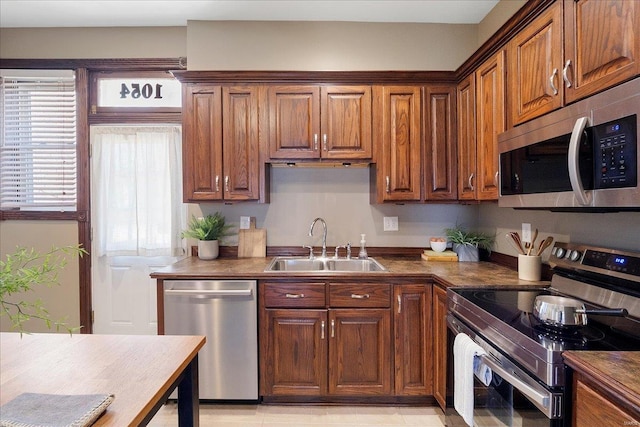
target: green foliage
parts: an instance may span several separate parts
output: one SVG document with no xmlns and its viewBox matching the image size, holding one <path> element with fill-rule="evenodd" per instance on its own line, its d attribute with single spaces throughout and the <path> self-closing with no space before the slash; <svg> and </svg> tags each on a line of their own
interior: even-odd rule
<svg viewBox="0 0 640 427">
<path fill-rule="evenodd" d="M 7 315 L 15 329 L 21 333 L 25 333 L 24 324 L 31 319 L 42 320 L 50 330 L 54 325 L 57 331 L 65 328 L 70 334 L 79 328 L 69 328 L 63 320 L 52 320 L 42 301 L 29 302 L 22 300 L 15 302 L 10 296 L 32 291 L 39 286 L 51 287 L 58 284 L 58 273 L 67 263 L 66 255 L 75 255 L 82 256 L 88 252 L 78 246 L 68 246 L 58 248 L 53 248 L 47 252 L 40 254 L 32 248 L 17 247 L 15 253 L 6 255 L 6 260 L 0 260 L 0 316 Z"/>
<path fill-rule="evenodd" d="M 213 215 L 208 215 L 205 217 L 198 218 L 194 215 L 189 223 L 188 228 L 182 232 L 182 237 L 194 238 L 200 240 L 217 240 L 228 235 L 231 226 L 225 224 L 225 217 L 218 212 Z"/>
<path fill-rule="evenodd" d="M 458 244 L 470 245 L 490 251 L 495 240 L 495 236 L 490 235 L 483 233 L 468 231 L 464 230 L 458 226 L 445 229 L 445 235 L 450 242 Z"/>
</svg>

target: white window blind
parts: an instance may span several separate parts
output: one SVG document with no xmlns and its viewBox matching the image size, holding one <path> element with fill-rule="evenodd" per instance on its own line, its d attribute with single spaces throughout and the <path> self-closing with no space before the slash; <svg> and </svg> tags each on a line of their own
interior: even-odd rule
<svg viewBox="0 0 640 427">
<path fill-rule="evenodd" d="M 1 110 L 0 153 L 0 205 L 1 209 L 75 211 L 77 198 L 76 141 L 76 106 L 75 73 L 70 70 L 0 70 L 0 106 Z"/>
</svg>

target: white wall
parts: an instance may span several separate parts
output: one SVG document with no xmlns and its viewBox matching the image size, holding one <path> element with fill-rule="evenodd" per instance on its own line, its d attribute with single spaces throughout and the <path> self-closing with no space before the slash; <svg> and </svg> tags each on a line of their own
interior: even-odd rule
<svg viewBox="0 0 640 427">
<path fill-rule="evenodd" d="M 477 25 L 331 22 L 189 21 L 187 38 L 188 70 L 312 70 L 316 71 L 339 70 L 455 70 L 477 49 Z"/>
<path fill-rule="evenodd" d="M 447 205 L 397 204 L 369 205 L 369 168 L 344 169 L 340 168 L 325 169 L 305 168 L 272 168 L 271 173 L 271 203 L 264 205 L 241 203 L 230 205 L 218 203 L 191 205 L 191 211 L 197 215 L 220 211 L 237 230 L 240 216 L 255 216 L 258 228 L 267 228 L 267 245 L 272 246 L 297 246 L 313 244 L 317 246 L 321 244 L 321 227 L 317 224 L 313 239 L 308 236 L 309 227 L 314 218 L 321 217 L 326 220 L 328 228 L 327 245 L 344 245 L 349 241 L 357 247 L 361 233 L 366 234 L 367 243 L 372 246 L 427 247 L 429 237 L 443 235 L 443 229 L 457 224 L 473 226 L 477 221 L 478 206 Z M 383 216 L 398 216 L 400 229 L 396 232 L 383 232 Z M 234 236 L 225 240 L 225 244 L 235 245 L 238 237 Z"/>
</svg>

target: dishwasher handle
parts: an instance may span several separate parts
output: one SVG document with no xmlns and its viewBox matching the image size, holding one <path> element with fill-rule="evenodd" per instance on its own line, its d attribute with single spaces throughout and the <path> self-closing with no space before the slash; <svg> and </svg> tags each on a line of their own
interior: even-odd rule
<svg viewBox="0 0 640 427">
<path fill-rule="evenodd" d="M 168 289 L 164 291 L 165 295 L 170 296 L 204 296 L 202 297 L 211 296 L 227 297 L 236 296 L 251 296 L 253 292 L 252 289 L 241 289 L 237 290 L 233 289 L 225 290 L 184 290 Z"/>
</svg>

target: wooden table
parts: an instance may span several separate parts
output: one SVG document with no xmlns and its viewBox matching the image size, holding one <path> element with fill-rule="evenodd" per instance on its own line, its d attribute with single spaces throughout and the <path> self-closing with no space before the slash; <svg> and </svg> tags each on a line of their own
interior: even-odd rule
<svg viewBox="0 0 640 427">
<path fill-rule="evenodd" d="M 178 390 L 178 413 L 180 426 L 199 426 L 198 362 L 197 353 L 204 344 L 205 336 L 136 336 L 69 334 L 48 334 L 22 335 L 15 333 L 0 333 L 0 406 L 24 392 L 62 394 L 115 394 L 114 401 L 94 426 L 135 426 L 147 424 L 177 386 Z"/>
</svg>

